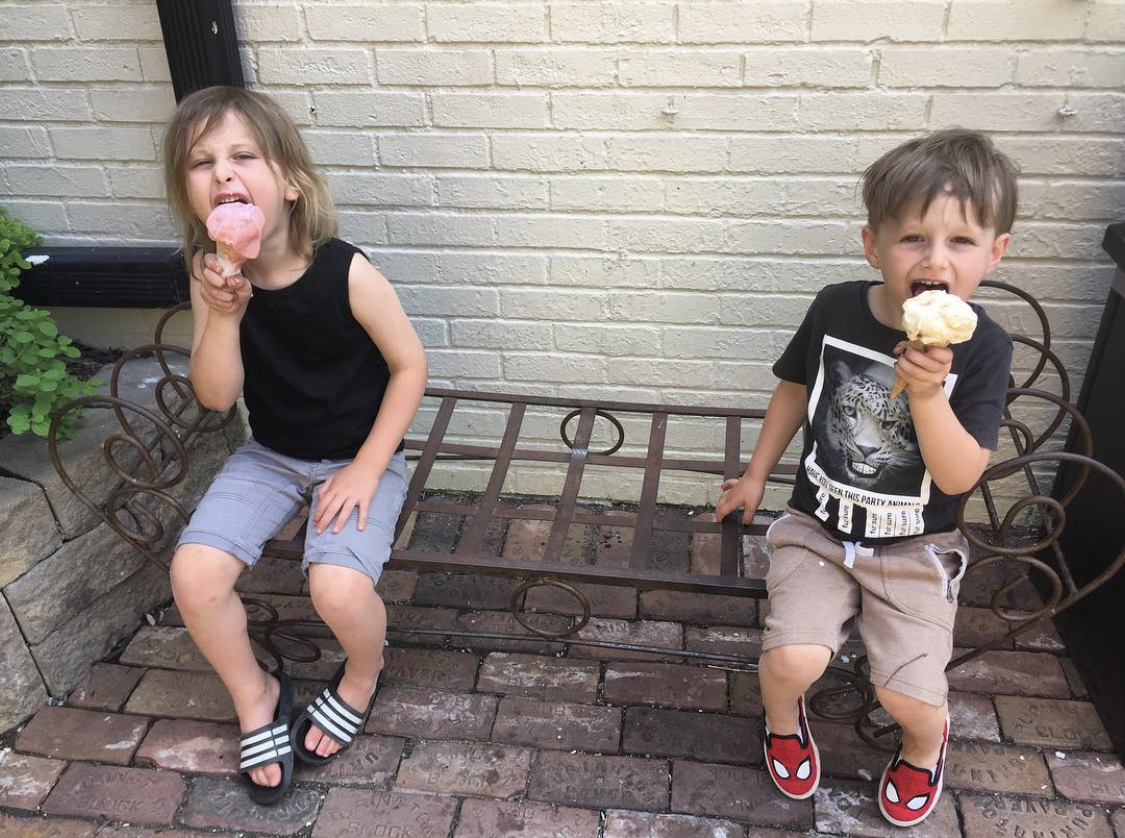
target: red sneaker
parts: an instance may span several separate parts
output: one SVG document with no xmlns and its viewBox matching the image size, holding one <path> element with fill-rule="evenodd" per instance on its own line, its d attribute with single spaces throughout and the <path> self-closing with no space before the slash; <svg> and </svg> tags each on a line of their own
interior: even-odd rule
<svg viewBox="0 0 1125 838">
<path fill-rule="evenodd" d="M 879 808 L 886 820 L 897 826 L 906 827 L 918 824 L 932 812 L 942 792 L 949 730 L 949 719 L 947 715 L 943 735 L 943 739 L 939 756 L 936 765 L 932 770 L 921 769 L 901 759 L 901 744 L 882 775 L 878 796 Z"/>
<path fill-rule="evenodd" d="M 797 734 L 777 735 L 770 733 L 767 726 L 763 744 L 767 769 L 774 783 L 783 794 L 797 800 L 808 798 L 817 790 L 820 778 L 819 752 L 808 728 L 803 696 L 798 701 L 798 730 Z"/>
</svg>

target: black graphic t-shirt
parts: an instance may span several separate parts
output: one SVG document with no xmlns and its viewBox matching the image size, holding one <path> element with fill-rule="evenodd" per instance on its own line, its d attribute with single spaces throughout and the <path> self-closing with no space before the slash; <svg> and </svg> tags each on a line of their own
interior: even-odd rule
<svg viewBox="0 0 1125 838">
<path fill-rule="evenodd" d="M 772 372 L 783 380 L 807 385 L 808 409 L 803 450 L 791 505 L 819 519 L 839 540 L 878 543 L 921 534 L 954 530 L 957 497 L 944 494 L 933 482 L 921 456 L 905 391 L 893 401 L 888 399 L 895 380 L 893 349 L 906 335 L 879 322 L 870 311 L 868 293 L 874 282 L 857 281 L 829 286 L 820 291 Z M 996 449 L 1012 354 L 1011 338 L 978 305 L 970 304 L 979 318 L 972 339 L 952 346 L 954 358 L 944 388 L 957 419 L 982 447 Z"/>
</svg>

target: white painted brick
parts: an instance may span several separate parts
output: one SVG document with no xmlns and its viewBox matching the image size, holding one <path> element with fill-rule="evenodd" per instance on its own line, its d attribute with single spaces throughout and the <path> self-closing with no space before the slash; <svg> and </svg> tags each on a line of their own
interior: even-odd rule
<svg viewBox="0 0 1125 838">
<path fill-rule="evenodd" d="M 741 55 L 735 51 L 669 50 L 664 49 L 623 53 L 619 60 L 619 83 L 625 87 L 738 87 L 741 83 Z"/>
<path fill-rule="evenodd" d="M 907 41 L 942 41 L 947 3 L 943 0 L 814 0 L 812 12 L 811 41 L 853 41 L 870 42 L 880 40 L 900 42 Z"/>
<path fill-rule="evenodd" d="M 1125 41 L 1125 3 L 1120 0 L 1100 0 L 1090 6 L 1085 35 L 1086 40 L 1094 42 L 1103 42 L 1120 43 Z"/>
<path fill-rule="evenodd" d="M 162 167 L 158 166 L 148 166 L 135 163 L 127 166 L 107 165 L 106 172 L 109 177 L 112 188 L 112 194 L 116 197 L 150 199 L 165 199 L 165 192 Z"/>
<path fill-rule="evenodd" d="M 363 212 L 352 210 L 338 211 L 339 233 L 341 238 L 361 247 L 383 245 L 387 244 L 389 239 L 384 211 L 374 212 Z"/>
<path fill-rule="evenodd" d="M 376 165 L 376 156 L 373 138 L 369 135 L 352 130 L 342 131 L 308 130 L 301 133 L 315 164 L 321 165 L 334 165 L 370 167 Z"/>
<path fill-rule="evenodd" d="M 366 50 L 351 48 L 311 48 L 302 47 L 266 47 L 258 50 L 258 76 L 263 83 L 291 84 L 304 86 L 323 84 L 366 84 L 370 82 L 369 55 Z"/>
<path fill-rule="evenodd" d="M 550 4 L 551 39 L 560 42 L 612 43 L 671 43 L 675 38 L 674 4 L 656 2 L 646 3 L 616 0 L 610 3 L 586 2 L 559 2 Z"/>
<path fill-rule="evenodd" d="M 859 229 L 844 222 L 789 220 L 783 226 L 771 221 L 729 222 L 728 229 L 730 247 L 728 252 L 754 254 L 806 255 L 811 254 L 840 255 L 861 252 Z"/>
<path fill-rule="evenodd" d="M 784 350 L 793 336 L 793 329 L 775 329 L 771 330 L 705 326 L 670 326 L 662 328 L 664 353 L 668 358 L 691 359 L 703 357 L 758 361 L 771 366 Z M 762 389 L 772 389 L 777 379 L 770 374 L 772 381 L 763 383 Z M 709 376 L 710 386 L 718 386 L 718 381 Z"/>
<path fill-rule="evenodd" d="M 394 127 L 414 127 L 425 125 L 425 99 L 422 93 L 375 93 L 364 91 L 317 91 L 312 95 L 316 113 L 316 120 L 319 125 L 348 127 L 365 126 Z"/>
<path fill-rule="evenodd" d="M 528 381 L 573 383 L 577 384 L 602 383 L 606 381 L 606 360 L 601 358 L 566 355 L 557 353 L 545 354 L 525 354 L 512 352 L 505 355 L 503 361 L 503 370 L 504 378 L 509 381 Z"/>
<path fill-rule="evenodd" d="M 555 289 L 505 289 L 500 296 L 501 312 L 504 317 L 548 321 L 601 321 L 606 315 L 606 298 L 604 292 L 580 291 L 563 291 Z"/>
<path fill-rule="evenodd" d="M 78 38 L 85 41 L 162 41 L 162 36 L 159 18 L 155 4 L 82 5 L 72 4 L 71 15 Z"/>
<path fill-rule="evenodd" d="M 496 349 L 501 350 L 517 347 L 527 350 L 536 350 L 549 351 L 555 348 L 555 344 L 551 324 L 531 321 L 515 321 L 510 319 L 502 321 L 458 319 L 450 321 L 451 345 L 459 347 Z"/>
<path fill-rule="evenodd" d="M 73 159 L 156 160 L 156 150 L 151 131 L 145 127 L 114 126 L 110 127 L 54 127 L 50 129 L 53 144 L 57 154 L 62 159 Z"/>
<path fill-rule="evenodd" d="M 167 54 L 162 46 L 146 46 L 142 45 L 137 48 L 144 80 L 155 82 L 171 82 L 171 76 L 167 60 Z"/>
<path fill-rule="evenodd" d="M 474 175 L 470 176 L 445 176 L 436 177 L 436 205 L 463 208 L 524 209 L 546 209 L 548 205 L 548 184 L 545 178 L 539 177 Z"/>
<path fill-rule="evenodd" d="M 5 177 L 13 194 L 32 196 L 83 197 L 100 197 L 109 195 L 108 185 L 103 171 L 99 167 L 88 166 L 24 165 L 10 164 L 5 167 Z"/>
<path fill-rule="evenodd" d="M 500 294 L 496 289 L 456 288 L 452 287 L 408 286 L 401 284 L 396 288 L 408 315 L 455 317 L 494 317 L 499 315 Z"/>
<path fill-rule="evenodd" d="M 427 48 L 378 48 L 375 53 L 376 71 L 380 85 L 457 86 L 479 86 L 492 84 L 495 77 L 491 52 L 485 49 Z"/>
<path fill-rule="evenodd" d="M 719 322 L 723 325 L 742 327 L 773 328 L 782 328 L 789 327 L 796 331 L 813 300 L 811 296 L 757 295 L 754 305 L 746 305 L 745 295 L 731 294 L 720 295 L 720 313 Z"/>
<path fill-rule="evenodd" d="M 1113 271 L 1101 263 L 1091 264 L 1026 261 L 1005 258 L 1000 267 L 991 277 L 1014 285 L 1041 300 L 1053 299 L 1092 303 L 1105 302 L 1112 278 Z M 974 300 L 983 300 L 1002 294 L 998 291 L 982 288 L 974 296 Z M 1009 295 L 1003 294 L 1004 299 L 1010 299 Z"/>
<path fill-rule="evenodd" d="M 734 138 L 730 140 L 730 167 L 731 171 L 765 174 L 806 173 L 846 173 L 861 172 L 870 161 L 859 159 L 860 140 L 852 136 L 823 137 L 797 135 L 793 136 Z"/>
<path fill-rule="evenodd" d="M 315 40 L 350 41 L 361 41 L 367 43 L 405 42 L 417 42 L 425 40 L 424 12 L 422 4 L 404 3 L 382 3 L 359 5 L 321 5 L 305 4 L 305 16 L 310 36 Z"/>
<path fill-rule="evenodd" d="M 297 8 L 276 5 L 264 6 L 254 6 L 243 3 L 236 3 L 233 7 L 237 31 L 241 42 L 246 43 L 281 42 L 292 42 L 302 40 L 300 14 Z"/>
<path fill-rule="evenodd" d="M 576 171 L 605 169 L 607 156 L 605 140 L 601 138 L 558 134 L 552 135 L 513 135 L 494 135 L 491 140 L 494 167 L 499 169 L 545 171 Z"/>
<path fill-rule="evenodd" d="M 1125 52 L 1119 50 L 1093 49 L 1082 50 L 1069 47 L 1063 49 L 1038 50 L 1021 52 L 1014 77 L 1017 84 L 1028 86 L 1089 88 L 1094 87 L 1119 89 L 1125 76 Z"/>
<path fill-rule="evenodd" d="M 98 45 L 89 47 L 39 47 L 32 50 L 32 60 L 38 79 L 48 81 L 142 81 L 140 59 L 136 47 Z"/>
<path fill-rule="evenodd" d="M 1071 0 L 959 0 L 950 5 L 947 33 L 948 40 L 981 41 L 1001 41 L 1070 40 L 1082 37 L 1088 8 L 1086 4 L 1077 5 Z"/>
<path fill-rule="evenodd" d="M 51 239 L 60 232 L 69 232 L 70 226 L 63 204 L 58 201 L 28 201 L 5 198 L 3 203 L 10 216 L 17 218 L 36 231 L 52 231 L 52 235 L 45 236 L 45 244 L 52 244 Z"/>
<path fill-rule="evenodd" d="M 580 49 L 543 47 L 530 49 L 499 49 L 495 50 L 496 70 L 496 81 L 500 85 L 560 87 L 576 86 L 585 87 L 611 86 L 616 81 L 617 61 L 615 53 L 587 48 Z"/>
<path fill-rule="evenodd" d="M 1125 181 L 1084 181 L 1021 181 L 1019 188 L 1020 199 L 1017 217 L 1068 220 L 1117 220 L 1125 210 Z"/>
<path fill-rule="evenodd" d="M 807 25 L 810 3 L 805 0 L 763 0 L 751 3 L 718 3 L 696 2 L 692 1 L 679 5 L 678 32 L 680 41 L 686 43 L 769 43 L 802 42 L 807 39 Z"/>
<path fill-rule="evenodd" d="M 271 88 L 267 86 L 256 86 L 255 89 L 270 96 L 298 126 L 312 126 L 314 117 L 313 106 L 308 94 L 303 90 L 298 90 Z M 354 126 L 354 122 L 349 124 Z"/>
<path fill-rule="evenodd" d="M 15 42 L 32 42 L 69 40 L 72 36 L 72 30 L 66 4 L 5 5 L 2 12 L 3 24 L 0 30 L 0 40 Z"/>
<path fill-rule="evenodd" d="M 547 17 L 545 4 L 538 3 L 530 4 L 516 3 L 494 4 L 474 2 L 462 5 L 428 3 L 426 10 L 427 26 L 431 39 L 440 42 L 534 43 L 545 41 L 547 37 Z"/>
<path fill-rule="evenodd" d="M 765 364 L 704 361 L 670 360 L 660 364 L 654 364 L 648 359 L 614 359 L 613 372 L 619 379 L 642 385 L 690 389 L 698 382 L 728 382 L 742 389 L 771 389 L 777 382 Z"/>
<path fill-rule="evenodd" d="M 171 117 L 176 105 L 173 90 L 170 85 L 105 89 L 90 88 L 89 95 L 95 117 L 99 120 L 114 122 L 144 122 L 165 124 Z"/>
<path fill-rule="evenodd" d="M 26 50 L 18 47 L 0 47 L 0 81 L 29 81 L 31 77 L 30 67 L 27 59 Z"/>
<path fill-rule="evenodd" d="M 901 93 L 894 94 L 868 92 L 864 93 L 809 93 L 801 96 L 799 121 L 802 129 L 808 131 L 874 130 L 908 130 L 924 124 L 926 109 L 929 97 L 925 95 Z"/>
<path fill-rule="evenodd" d="M 1016 258 L 1063 259 L 1097 260 L 1106 258 L 1101 248 L 1101 241 L 1105 231 L 1104 225 L 1067 224 L 1052 222 L 1017 221 L 1009 251 L 1010 256 Z M 1052 323 L 1056 315 L 1052 312 Z"/>
<path fill-rule="evenodd" d="M 48 158 L 53 154 L 46 129 L 41 127 L 0 126 L 0 148 L 6 161 L 15 158 Z"/>
<path fill-rule="evenodd" d="M 409 134 L 405 135 L 383 135 L 378 138 L 379 158 L 382 165 L 396 167 L 475 168 L 483 168 L 488 166 L 488 141 L 486 137 L 461 134 Z"/>
<path fill-rule="evenodd" d="M 426 354 L 429 367 L 433 375 L 458 379 L 486 379 L 495 380 L 501 377 L 500 358 L 493 353 L 468 351 L 464 349 L 444 350 L 430 348 Z"/>
<path fill-rule="evenodd" d="M 241 44 L 238 49 L 240 67 L 241 67 L 245 83 L 251 87 L 257 87 L 260 82 L 260 78 L 258 74 L 258 66 L 257 55 L 255 49 Z"/>
<path fill-rule="evenodd" d="M 607 245 L 605 224 L 601 219 L 595 218 L 545 214 L 534 216 L 506 216 L 497 221 L 497 240 L 501 245 L 512 247 L 547 248 L 555 247 L 581 249 L 604 249 Z"/>
<path fill-rule="evenodd" d="M 555 211 L 577 210 L 609 213 L 662 211 L 664 202 L 662 182 L 658 179 L 617 176 L 599 177 L 579 177 L 557 176 L 550 180 L 550 207 Z"/>
<path fill-rule="evenodd" d="M 677 112 L 673 117 L 663 113 L 671 98 L 665 94 L 635 93 L 618 94 L 606 93 L 593 94 L 555 93 L 551 95 L 553 125 L 559 129 L 634 131 L 698 130 L 717 131 L 793 130 L 797 123 L 797 96 L 767 96 L 742 93 L 721 94 L 693 93 L 672 96 Z"/>
<path fill-rule="evenodd" d="M 328 174 L 330 190 L 336 203 L 349 205 L 421 207 L 432 205 L 432 188 L 428 178 L 411 175 L 372 173 L 336 173 Z"/>
<path fill-rule="evenodd" d="M 937 46 L 930 47 L 888 47 L 880 49 L 879 84 L 889 87 L 921 88 L 926 87 L 998 87 L 1012 81 L 1017 52 L 1009 48 Z"/>
<path fill-rule="evenodd" d="M 608 222 L 610 241 L 614 247 L 643 252 L 680 253 L 715 252 L 725 250 L 727 242 L 725 222 L 699 219 L 684 219 L 647 217 L 620 219 L 613 218 Z"/>
<path fill-rule="evenodd" d="M 661 358 L 661 333 L 658 327 L 615 324 L 611 330 L 603 323 L 586 324 L 556 324 L 554 328 L 556 345 L 562 350 L 611 356 L 624 356 Z"/>
<path fill-rule="evenodd" d="M 865 87 L 872 82 L 873 53 L 868 47 L 834 47 L 816 46 L 800 48 L 755 48 L 744 53 L 744 86 L 773 88 L 798 86 L 831 87 Z"/>
<path fill-rule="evenodd" d="M 434 125 L 446 127 L 519 128 L 540 128 L 548 126 L 548 102 L 546 96 L 539 94 L 512 94 L 432 93 L 430 97 Z"/>
<path fill-rule="evenodd" d="M 862 205 L 856 195 L 856 181 L 852 179 L 791 180 L 778 178 L 728 179 L 675 179 L 665 183 L 665 208 L 670 213 L 701 216 L 732 215 L 741 217 L 762 216 L 829 216 L 854 215 L 862 211 Z"/>
<path fill-rule="evenodd" d="M 1006 136 L 1000 135 L 995 138 L 997 146 L 1016 161 L 1025 175 L 1084 175 L 1110 177 L 1119 176 L 1121 171 L 1121 160 L 1125 158 L 1125 141 L 1108 138 L 1032 137 Z"/>
<path fill-rule="evenodd" d="M 390 242 L 394 244 L 413 245 L 441 245 L 486 246 L 497 241 L 493 218 L 480 215 L 463 215 L 427 213 L 423 214 L 386 214 Z"/>
<path fill-rule="evenodd" d="M 629 135 L 611 137 L 607 142 L 608 168 L 627 171 L 708 172 L 720 172 L 726 168 L 728 141 L 726 137 L 665 135 L 661 136 L 636 136 Z"/>
<path fill-rule="evenodd" d="M 457 285 L 546 285 L 548 281 L 548 258 L 541 254 L 517 254 L 493 252 L 482 253 L 444 252 L 438 257 L 439 275 L 445 283 Z"/>
<path fill-rule="evenodd" d="M 719 317 L 719 300 L 715 295 L 671 292 L 626 292 L 610 291 L 608 316 L 613 321 L 644 323 L 685 323 L 716 324 Z"/>
<path fill-rule="evenodd" d="M 935 129 L 955 125 L 969 124 L 980 130 L 1005 132 L 1018 131 L 1116 132 L 1125 121 L 1125 95 L 1117 93 L 1073 93 L 973 94 L 937 93 L 933 97 L 929 124 Z M 1066 119 L 1058 111 L 1066 104 L 1077 112 Z"/>
<path fill-rule="evenodd" d="M 437 281 L 437 254 L 408 250 L 381 249 L 368 252 L 368 256 L 377 269 L 394 284 L 403 283 L 413 284 Z"/>
<path fill-rule="evenodd" d="M 661 271 L 662 259 L 641 259 L 625 258 L 615 254 L 602 256 L 552 256 L 550 263 L 551 284 L 560 287 L 628 288 L 652 289 L 657 284 Z"/>
<path fill-rule="evenodd" d="M 133 202 L 116 201 L 110 202 L 68 203 L 66 209 L 74 231 L 96 234 L 103 239 L 107 236 L 118 236 L 154 240 L 167 239 L 179 236 L 164 203 L 156 202 Z"/>
<path fill-rule="evenodd" d="M 428 350 L 434 347 L 442 347 L 449 346 L 448 331 L 449 324 L 445 320 L 424 318 L 411 318 L 411 324 L 423 345 Z"/>
</svg>

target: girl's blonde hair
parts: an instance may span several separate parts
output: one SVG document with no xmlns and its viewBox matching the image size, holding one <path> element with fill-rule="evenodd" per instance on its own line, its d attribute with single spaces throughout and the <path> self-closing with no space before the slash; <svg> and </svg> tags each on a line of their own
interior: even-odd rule
<svg viewBox="0 0 1125 838">
<path fill-rule="evenodd" d="M 173 213 L 184 231 L 184 258 L 190 275 L 193 259 L 198 252 L 213 252 L 214 246 L 207 234 L 205 222 L 194 215 L 189 202 L 187 179 L 190 151 L 197 141 L 219 127 L 229 112 L 239 116 L 253 136 L 267 163 L 277 165 L 285 184 L 295 187 L 299 195 L 289 211 L 289 241 L 298 253 L 310 260 L 316 247 L 337 234 L 336 214 L 324 180 L 312 164 L 308 150 L 293 120 L 268 96 L 238 87 L 214 86 L 194 92 L 181 101 L 164 134 L 163 145 L 165 188 Z"/>
</svg>

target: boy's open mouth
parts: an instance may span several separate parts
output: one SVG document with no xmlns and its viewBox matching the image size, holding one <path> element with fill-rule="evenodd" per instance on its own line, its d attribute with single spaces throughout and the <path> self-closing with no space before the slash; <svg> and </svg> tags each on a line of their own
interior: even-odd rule
<svg viewBox="0 0 1125 838">
<path fill-rule="evenodd" d="M 924 280 L 912 282 L 910 288 L 912 297 L 917 296 L 925 291 L 938 290 L 948 292 L 948 287 L 947 283 L 937 280 Z"/>
</svg>

